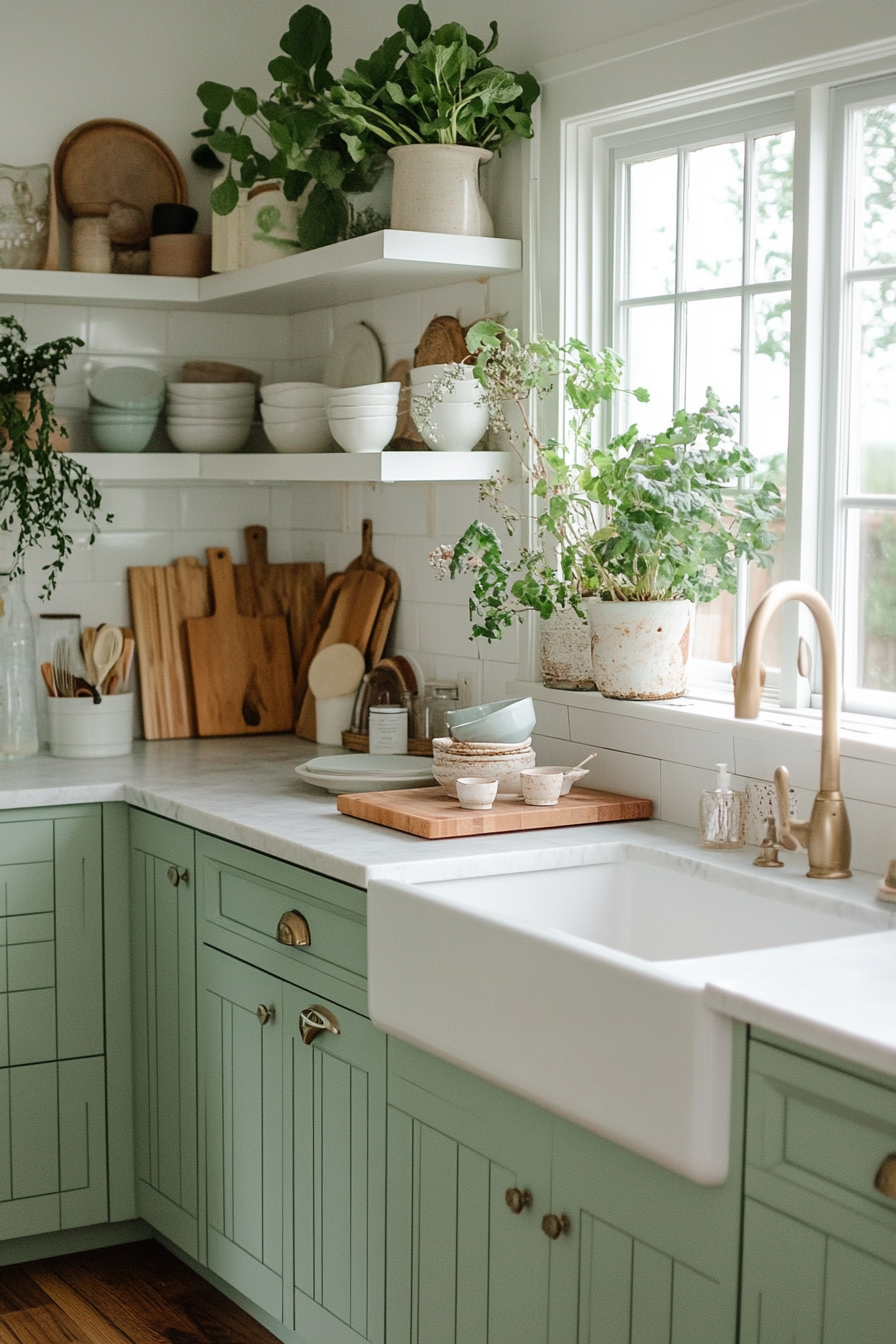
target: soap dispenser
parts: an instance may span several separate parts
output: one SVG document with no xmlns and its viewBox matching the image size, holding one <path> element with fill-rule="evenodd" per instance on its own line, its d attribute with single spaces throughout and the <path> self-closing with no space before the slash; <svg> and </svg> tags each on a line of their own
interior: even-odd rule
<svg viewBox="0 0 896 1344">
<path fill-rule="evenodd" d="M 740 848 L 744 845 L 745 807 L 745 793 L 731 789 L 731 778 L 725 762 L 715 765 L 718 772 L 716 788 L 701 791 L 699 817 L 702 848 L 724 850 Z"/>
</svg>

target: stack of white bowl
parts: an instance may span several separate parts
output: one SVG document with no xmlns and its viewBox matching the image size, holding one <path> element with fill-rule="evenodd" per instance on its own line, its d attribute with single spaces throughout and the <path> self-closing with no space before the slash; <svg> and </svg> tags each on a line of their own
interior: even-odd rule
<svg viewBox="0 0 896 1344">
<path fill-rule="evenodd" d="M 263 386 L 261 390 L 262 401 L 261 412 L 266 436 L 276 451 L 283 453 L 318 453 L 326 451 L 331 447 L 331 437 L 327 417 L 327 396 L 329 389 L 325 384 L 308 382 L 281 382 Z"/>
<path fill-rule="evenodd" d="M 394 436 L 397 425 L 398 401 L 401 385 L 398 381 L 329 390 L 327 413 L 332 436 L 345 451 L 351 453 L 380 453 Z"/>
<path fill-rule="evenodd" d="M 244 446 L 249 437 L 254 419 L 256 390 L 253 382 L 220 382 L 208 383 L 190 382 L 186 383 L 170 383 L 168 387 L 167 433 L 175 447 L 184 452 L 209 453 L 235 452 Z"/>
<path fill-rule="evenodd" d="M 488 427 L 488 413 L 481 384 L 474 379 L 472 366 L 439 364 L 411 368 L 410 375 L 412 396 L 411 415 L 429 449 L 437 451 L 469 452 L 475 447 Z M 447 371 L 459 369 L 459 376 L 449 389 L 442 392 L 441 400 L 431 409 L 427 421 L 419 408 L 420 400 L 431 395 L 433 382 Z"/>
</svg>

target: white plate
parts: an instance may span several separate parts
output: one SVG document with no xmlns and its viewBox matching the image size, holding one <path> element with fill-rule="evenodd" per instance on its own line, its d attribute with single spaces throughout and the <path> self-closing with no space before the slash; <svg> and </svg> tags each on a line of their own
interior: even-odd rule
<svg viewBox="0 0 896 1344">
<path fill-rule="evenodd" d="M 432 764 L 429 758 L 403 756 L 372 756 L 368 754 L 358 754 L 318 758 L 295 768 L 295 772 L 303 782 L 324 789 L 333 794 L 377 791 L 435 785 L 431 771 Z"/>
<path fill-rule="evenodd" d="M 331 387 L 344 388 L 381 382 L 383 377 L 383 361 L 382 352 L 376 336 L 370 328 L 360 322 L 343 328 L 336 336 L 325 365 L 324 382 Z"/>
</svg>

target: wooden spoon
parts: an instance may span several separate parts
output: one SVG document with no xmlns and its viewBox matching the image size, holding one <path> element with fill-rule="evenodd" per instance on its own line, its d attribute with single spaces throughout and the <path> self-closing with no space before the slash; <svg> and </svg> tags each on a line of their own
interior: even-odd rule
<svg viewBox="0 0 896 1344">
<path fill-rule="evenodd" d="M 92 649 L 92 660 L 95 676 L 93 684 L 101 689 L 106 679 L 122 654 L 124 642 L 122 632 L 118 627 L 105 625 L 96 631 L 95 638 Z"/>
<path fill-rule="evenodd" d="M 58 698 L 52 666 L 51 662 L 45 662 L 41 664 L 40 671 L 47 690 L 49 698 Z"/>
<path fill-rule="evenodd" d="M 97 635 L 96 628 L 86 627 L 82 633 L 81 642 L 81 649 L 87 681 L 92 685 L 97 685 L 96 671 L 93 660 L 93 650 Z"/>
</svg>

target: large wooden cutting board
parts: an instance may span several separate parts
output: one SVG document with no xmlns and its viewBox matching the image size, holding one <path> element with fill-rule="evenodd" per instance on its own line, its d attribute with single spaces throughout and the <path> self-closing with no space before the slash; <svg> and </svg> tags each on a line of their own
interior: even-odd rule
<svg viewBox="0 0 896 1344">
<path fill-rule="evenodd" d="M 286 621 L 282 616 L 243 616 L 237 610 L 234 571 L 228 548 L 220 547 L 207 550 L 208 568 L 214 604 L 213 615 L 185 621 L 195 697 L 197 725 L 200 736 L 219 736 L 289 731 L 292 726 L 293 709 L 291 660 Z"/>
<path fill-rule="evenodd" d="M 574 786 L 553 808 L 528 806 L 521 802 L 496 800 L 489 811 L 464 810 L 438 786 L 430 788 L 338 795 L 336 808 L 344 814 L 402 831 L 426 839 L 440 839 L 649 818 L 654 810 L 651 800 Z"/>
<path fill-rule="evenodd" d="M 197 735 L 196 719 L 185 627 L 186 619 L 209 616 L 210 606 L 206 570 L 194 556 L 176 559 L 170 566 L 133 567 L 128 570 L 131 605 L 139 668 L 144 734 L 148 740 L 183 738 Z"/>
<path fill-rule="evenodd" d="M 235 566 L 237 605 L 240 614 L 262 616 L 282 615 L 286 618 L 291 650 L 293 675 L 297 672 L 323 596 L 326 581 L 325 568 L 323 562 L 270 562 L 268 558 L 267 529 L 259 524 L 244 528 L 248 564 Z"/>
</svg>

